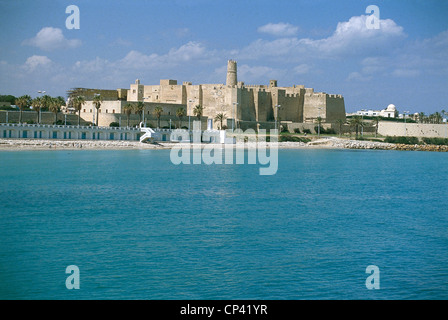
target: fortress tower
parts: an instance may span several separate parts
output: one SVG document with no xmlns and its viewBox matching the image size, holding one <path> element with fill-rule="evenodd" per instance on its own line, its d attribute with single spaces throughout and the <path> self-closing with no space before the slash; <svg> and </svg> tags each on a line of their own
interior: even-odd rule
<svg viewBox="0 0 448 320">
<path fill-rule="evenodd" d="M 226 83 L 227 86 L 236 86 L 237 84 L 237 62 L 232 60 L 228 60 L 227 72 Z"/>
</svg>

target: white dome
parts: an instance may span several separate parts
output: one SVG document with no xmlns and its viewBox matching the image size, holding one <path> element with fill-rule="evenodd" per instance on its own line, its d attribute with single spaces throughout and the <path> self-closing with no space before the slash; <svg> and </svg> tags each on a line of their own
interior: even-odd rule
<svg viewBox="0 0 448 320">
<path fill-rule="evenodd" d="M 389 104 L 386 110 L 391 111 L 395 111 L 396 109 L 395 105 L 391 104 Z"/>
</svg>

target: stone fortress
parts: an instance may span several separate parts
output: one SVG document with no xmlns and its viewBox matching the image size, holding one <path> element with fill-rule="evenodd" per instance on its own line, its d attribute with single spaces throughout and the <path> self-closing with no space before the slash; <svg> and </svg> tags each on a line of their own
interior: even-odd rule
<svg viewBox="0 0 448 320">
<path fill-rule="evenodd" d="M 170 118 L 173 123 L 177 122 L 176 110 L 181 107 L 185 109 L 187 118 L 191 115 L 191 121 L 195 120 L 193 110 L 196 105 L 200 105 L 204 108 L 202 121 L 206 123 L 208 128 L 219 128 L 219 123 L 214 121 L 216 114 L 223 113 L 226 119 L 224 123 L 229 129 L 233 125 L 242 129 L 251 128 L 260 128 L 267 129 L 274 128 L 274 120 L 288 124 L 305 123 L 316 125 L 316 119 L 320 116 L 323 122 L 333 123 L 338 119 L 345 119 L 345 108 L 343 95 L 329 94 L 322 92 L 316 92 L 311 88 L 306 88 L 302 85 L 294 85 L 290 87 L 279 87 L 276 80 L 270 80 L 268 85 L 247 85 L 237 79 L 237 62 L 229 59 L 227 67 L 226 84 L 193 84 L 189 81 L 178 84 L 177 80 L 160 80 L 160 85 L 142 85 L 138 79 L 127 89 L 108 90 L 90 89 L 76 89 L 76 93 L 82 95 L 87 99 L 81 110 L 81 117 L 87 121 L 93 121 L 95 110 L 92 100 L 95 94 L 100 94 L 104 100 L 99 110 L 99 126 L 107 126 L 112 122 L 118 122 L 119 117 L 122 124 L 127 120 L 123 110 L 126 104 L 131 103 L 144 102 L 144 108 L 145 120 L 149 121 L 150 125 L 155 125 L 153 111 L 156 106 L 162 107 L 164 112 L 161 118 L 161 126 L 166 126 Z M 132 114 L 131 119 L 131 125 L 138 125 L 139 115 Z M 183 126 L 187 126 L 184 118 Z"/>
</svg>

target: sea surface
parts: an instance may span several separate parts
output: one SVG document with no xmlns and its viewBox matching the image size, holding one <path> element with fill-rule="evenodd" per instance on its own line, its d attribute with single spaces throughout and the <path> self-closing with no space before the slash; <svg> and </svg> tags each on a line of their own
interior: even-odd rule
<svg viewBox="0 0 448 320">
<path fill-rule="evenodd" d="M 170 163 L 170 150 L 77 150 L 0 152 L 0 299 L 346 299 L 448 299 L 448 153 L 344 150 L 279 150 L 279 165 L 277 173 L 271 176 L 259 176 L 259 165 L 175 165 Z M 80 289 L 66 289 L 66 266 L 75 265 L 79 268 Z M 366 268 L 371 265 L 378 266 L 380 288 L 368 290 Z"/>
</svg>

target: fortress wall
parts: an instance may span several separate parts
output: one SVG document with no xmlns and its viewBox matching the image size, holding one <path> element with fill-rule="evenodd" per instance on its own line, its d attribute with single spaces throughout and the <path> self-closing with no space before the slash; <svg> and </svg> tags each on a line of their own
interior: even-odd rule
<svg viewBox="0 0 448 320">
<path fill-rule="evenodd" d="M 112 122 L 118 122 L 119 117 L 126 119 L 126 115 L 123 110 L 124 106 L 128 103 L 134 105 L 138 102 L 120 101 L 108 101 L 103 103 L 99 111 L 99 126 L 108 126 Z M 154 112 L 155 107 L 159 106 L 163 108 L 163 114 L 171 116 L 176 117 L 176 112 L 178 108 L 183 107 L 186 111 L 186 105 L 179 104 L 157 103 L 147 103 L 146 101 L 144 109 L 145 118 L 148 117 L 152 117 Z M 93 105 L 92 101 L 86 101 L 81 110 L 81 118 L 88 122 L 93 122 L 93 112 L 95 112 L 95 120 L 96 118 L 96 110 Z M 137 120 L 139 117 L 139 115 L 135 115 Z M 131 114 L 135 114 L 134 110 Z"/>
<path fill-rule="evenodd" d="M 274 129 L 275 125 L 275 123 L 273 122 L 253 121 L 240 121 L 239 124 L 239 128 L 243 130 L 252 129 L 256 131 L 257 129 L 257 124 L 259 128 L 259 129 L 263 129 L 267 130 L 267 133 L 269 133 L 269 130 Z"/>
<path fill-rule="evenodd" d="M 249 90 L 245 88 L 240 88 L 242 89 L 238 89 L 240 98 L 240 104 L 238 107 L 238 119 L 248 121 L 256 121 L 256 110 L 254 102 L 254 95 L 252 90 Z"/>
<path fill-rule="evenodd" d="M 306 91 L 303 85 L 295 85 L 292 87 L 281 87 L 281 89 L 284 89 L 287 95 L 288 94 L 305 94 Z"/>
<path fill-rule="evenodd" d="M 103 100 L 108 101 L 118 100 L 119 98 L 119 91 L 123 90 L 128 91 L 125 89 L 110 90 L 102 89 L 93 89 L 83 88 L 79 91 L 77 95 L 81 95 L 82 96 L 87 100 L 93 100 L 95 94 L 100 94 L 103 99 Z"/>
<path fill-rule="evenodd" d="M 185 89 L 186 88 L 182 85 L 160 85 L 160 89 L 159 102 L 168 103 L 186 104 L 187 99 Z"/>
<path fill-rule="evenodd" d="M 7 119 L 9 123 L 19 123 L 19 117 L 20 111 L 6 111 L 0 110 L 0 123 L 6 123 Z M 37 123 L 37 112 L 33 111 L 22 111 L 22 122 L 32 122 Z M 41 124 L 54 124 L 54 113 L 45 111 L 41 113 Z M 78 124 L 78 115 L 72 114 L 66 114 L 68 124 Z M 65 121 L 65 114 L 59 112 L 56 119 L 60 120 Z M 81 118 L 81 124 L 87 123 Z"/>
<path fill-rule="evenodd" d="M 279 120 L 286 120 L 296 122 L 302 122 L 303 118 L 303 96 L 296 93 L 292 94 L 286 93 L 286 90 L 279 90 L 278 102 L 281 106 L 279 110 Z"/>
<path fill-rule="evenodd" d="M 144 86 L 140 84 L 131 84 L 130 87 L 129 91 L 128 89 L 127 100 L 130 101 L 142 101 L 144 90 Z"/>
<path fill-rule="evenodd" d="M 176 113 L 179 108 L 184 108 L 186 112 L 188 107 L 184 104 L 180 104 L 162 103 L 154 103 L 150 102 L 152 103 L 145 103 L 144 114 L 145 112 L 145 118 L 147 117 L 151 117 L 154 113 L 154 109 L 157 107 L 162 107 L 163 111 L 162 115 L 165 115 L 172 116 L 176 117 Z"/>
<path fill-rule="evenodd" d="M 162 101 L 160 99 L 161 93 L 160 95 L 161 90 L 161 86 L 159 85 L 145 85 L 144 88 L 144 92 L 143 97 L 145 98 L 144 101 L 147 102 L 158 102 Z"/>
<path fill-rule="evenodd" d="M 342 119 L 345 120 L 346 116 L 344 98 L 340 95 L 327 95 L 326 100 L 326 122 L 334 122 L 338 119 Z"/>
<path fill-rule="evenodd" d="M 273 118 L 272 107 L 272 102 L 270 93 L 265 91 L 264 91 L 257 90 L 253 92 L 254 98 L 254 103 L 256 114 L 256 120 L 259 121 L 268 121 L 268 119 L 272 119 Z"/>
<path fill-rule="evenodd" d="M 189 115 L 193 116 L 193 110 L 195 106 L 199 104 L 203 106 L 202 93 L 202 86 L 200 85 L 186 85 L 185 88 L 186 95 L 187 115 Z M 191 102 L 189 101 L 192 100 Z"/>
<path fill-rule="evenodd" d="M 322 93 L 315 93 L 311 94 L 307 92 L 304 97 L 303 112 L 303 122 L 314 122 L 319 115 L 323 118 L 325 118 L 326 110 L 326 94 Z M 318 107 L 323 107 L 320 111 Z"/>
<path fill-rule="evenodd" d="M 121 113 L 122 111 L 123 106 L 127 103 L 129 102 L 126 101 L 117 100 L 113 101 L 103 101 L 99 110 L 100 113 Z M 96 109 L 93 103 L 93 101 L 86 101 L 83 105 L 81 109 L 81 113 L 84 114 L 90 114 L 95 111 L 96 113 Z"/>
<path fill-rule="evenodd" d="M 427 137 L 433 137 L 448 138 L 448 124 L 432 124 L 410 123 L 400 123 L 385 121 L 379 121 L 378 133 L 384 136 L 404 136 Z"/>
<path fill-rule="evenodd" d="M 312 133 L 317 133 L 315 130 L 316 125 L 317 127 L 317 123 L 290 123 L 286 124 L 281 124 L 288 127 L 289 132 L 293 133 L 296 128 L 301 129 L 299 130 L 303 133 L 304 128 L 305 129 L 309 129 Z M 329 129 L 333 126 L 329 123 L 322 123 L 321 126 L 321 128 Z"/>
<path fill-rule="evenodd" d="M 100 114 L 99 121 L 99 126 L 109 126 L 113 122 L 121 123 L 122 128 L 123 127 L 127 126 L 127 114 Z M 160 117 L 160 127 L 169 127 L 171 118 L 171 127 L 176 128 L 179 124 L 179 118 L 174 114 L 169 115 L 165 113 Z M 151 111 L 148 115 L 145 111 L 145 119 L 146 125 L 152 128 L 157 128 L 157 118 Z M 132 127 L 139 126 L 140 122 L 140 118 L 138 114 L 132 113 L 129 117 L 129 125 Z M 189 123 L 189 118 L 186 116 L 182 118 L 182 127 L 188 127 Z M 207 118 L 202 116 L 201 120 L 202 128 L 206 128 L 207 124 Z M 190 117 L 190 126 L 193 127 L 193 121 L 197 121 L 197 117 Z M 77 124 L 77 116 L 75 121 L 71 121 L 72 124 Z M 83 123 L 83 120 L 80 121 Z"/>
<path fill-rule="evenodd" d="M 233 107 L 232 102 L 237 102 L 237 90 L 242 90 L 235 87 L 229 87 L 222 84 L 208 84 L 206 85 L 201 85 L 202 89 L 202 99 L 204 110 L 204 115 L 210 118 L 214 118 L 218 113 L 225 113 L 228 118 L 232 118 L 233 111 Z"/>
</svg>

